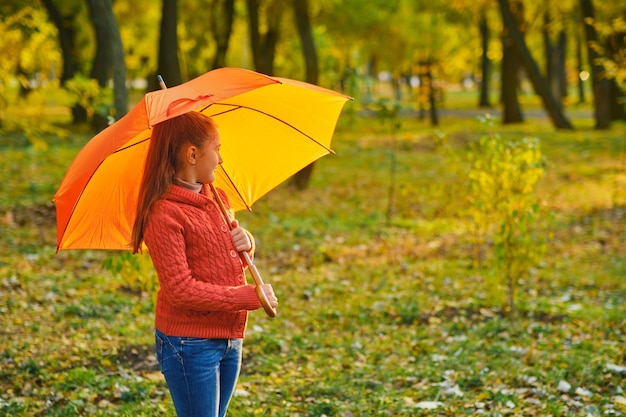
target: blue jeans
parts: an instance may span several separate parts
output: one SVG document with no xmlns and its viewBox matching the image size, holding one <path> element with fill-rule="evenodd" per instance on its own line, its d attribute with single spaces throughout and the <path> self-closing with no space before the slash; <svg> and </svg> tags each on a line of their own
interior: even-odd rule
<svg viewBox="0 0 626 417">
<path fill-rule="evenodd" d="M 242 355 L 242 339 L 208 339 L 168 336 L 157 330 L 155 334 L 157 358 L 171 394 L 176 411 L 178 417 L 224 417 L 236 385 L 240 370 Z"/>
</svg>

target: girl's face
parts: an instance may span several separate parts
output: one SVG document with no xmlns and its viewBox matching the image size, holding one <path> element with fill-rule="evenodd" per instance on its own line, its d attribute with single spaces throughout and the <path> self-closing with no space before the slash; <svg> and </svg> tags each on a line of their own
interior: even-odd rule
<svg viewBox="0 0 626 417">
<path fill-rule="evenodd" d="M 220 153 L 221 142 L 219 135 L 213 140 L 208 140 L 204 142 L 203 146 L 196 151 L 195 159 L 195 164 L 196 182 L 207 183 L 211 183 L 215 181 L 215 172 L 218 166 L 223 162 Z"/>
</svg>

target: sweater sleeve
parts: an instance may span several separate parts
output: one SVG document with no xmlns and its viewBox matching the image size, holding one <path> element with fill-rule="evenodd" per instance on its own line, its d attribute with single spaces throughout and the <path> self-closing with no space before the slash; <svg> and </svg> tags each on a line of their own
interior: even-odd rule
<svg viewBox="0 0 626 417">
<path fill-rule="evenodd" d="M 145 241 L 159 279 L 162 293 L 174 307 L 202 311 L 227 311 L 254 310 L 260 308 L 260 303 L 256 294 L 254 285 L 230 286 L 224 286 L 207 283 L 194 278 L 186 257 L 184 229 L 181 223 L 171 215 L 165 215 L 162 210 L 155 210 L 148 223 L 144 233 Z"/>
</svg>

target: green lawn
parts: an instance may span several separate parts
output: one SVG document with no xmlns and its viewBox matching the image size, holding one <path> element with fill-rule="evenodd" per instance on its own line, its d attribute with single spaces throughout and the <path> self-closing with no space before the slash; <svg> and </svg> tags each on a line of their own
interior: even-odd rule
<svg viewBox="0 0 626 417">
<path fill-rule="evenodd" d="M 299 194 L 283 185 L 258 202 L 251 213 L 238 213 L 239 219 L 257 238 L 257 264 L 266 282 L 273 283 L 280 300 L 279 315 L 271 320 L 260 310 L 250 315 L 242 374 L 230 408 L 232 416 L 458 416 L 462 415 L 559 416 L 626 415 L 626 309 L 626 125 L 603 132 L 592 131 L 588 120 L 573 120 L 577 131 L 554 131 L 547 121 L 538 118 L 513 127 L 486 126 L 474 118 L 444 119 L 437 129 L 423 121 L 404 119 L 396 132 L 376 119 L 365 120 L 345 114 L 333 142 L 336 153 L 317 162 L 309 189 Z M 148 416 L 173 415 L 173 407 L 153 354 L 151 269 L 148 258 L 108 252 L 74 251 L 55 253 L 56 231 L 51 199 L 65 171 L 84 139 L 74 137 L 69 143 L 53 143 L 49 149 L 4 147 L 0 152 L 0 330 L 0 415 L 73 416 L 91 415 Z M 541 229 L 547 246 L 541 260 L 517 281 L 515 315 L 507 314 L 505 290 L 494 283 L 495 248 L 489 238 L 483 243 L 481 262 L 476 262 L 476 244 L 470 238 L 466 207 L 468 152 L 481 135 L 497 132 L 506 140 L 538 137 L 545 158 L 546 173 L 535 192 L 542 205 Z"/>
</svg>

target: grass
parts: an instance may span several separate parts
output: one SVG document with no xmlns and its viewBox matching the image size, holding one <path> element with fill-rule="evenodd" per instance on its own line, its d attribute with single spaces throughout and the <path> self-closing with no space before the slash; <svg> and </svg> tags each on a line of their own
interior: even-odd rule
<svg viewBox="0 0 626 417">
<path fill-rule="evenodd" d="M 467 146 L 488 129 L 473 119 L 445 119 L 437 130 L 418 120 L 405 119 L 395 135 L 379 122 L 345 116 L 334 140 L 335 155 L 318 160 L 309 189 L 296 196 L 288 186 L 281 186 L 258 202 L 251 213 L 239 213 L 238 218 L 257 237 L 257 264 L 266 281 L 273 284 L 281 301 L 278 318 L 269 319 L 260 311 L 250 314 L 241 379 L 230 409 L 233 416 L 458 416 L 462 415 L 561 416 L 625 415 L 626 411 L 625 301 L 626 295 L 624 161 L 625 125 L 616 125 L 611 131 L 595 132 L 581 120 L 575 133 L 555 131 L 543 119 L 511 127 L 492 126 L 506 138 L 539 137 L 548 168 L 537 192 L 548 214 L 545 219 L 550 242 L 543 260 L 518 282 L 517 317 L 509 318 L 488 285 L 494 258 L 488 247 L 483 265 L 476 267 L 462 209 Z M 74 416 L 85 415 L 151 416 L 173 415 L 173 408 L 152 351 L 153 295 L 129 275 L 106 266 L 122 255 L 95 251 L 54 252 L 56 235 L 51 197 L 81 140 L 54 145 L 47 151 L 27 147 L 1 150 L 0 216 L 0 415 Z M 396 159 L 395 194 L 389 218 L 389 190 L 392 155 Z"/>
</svg>

